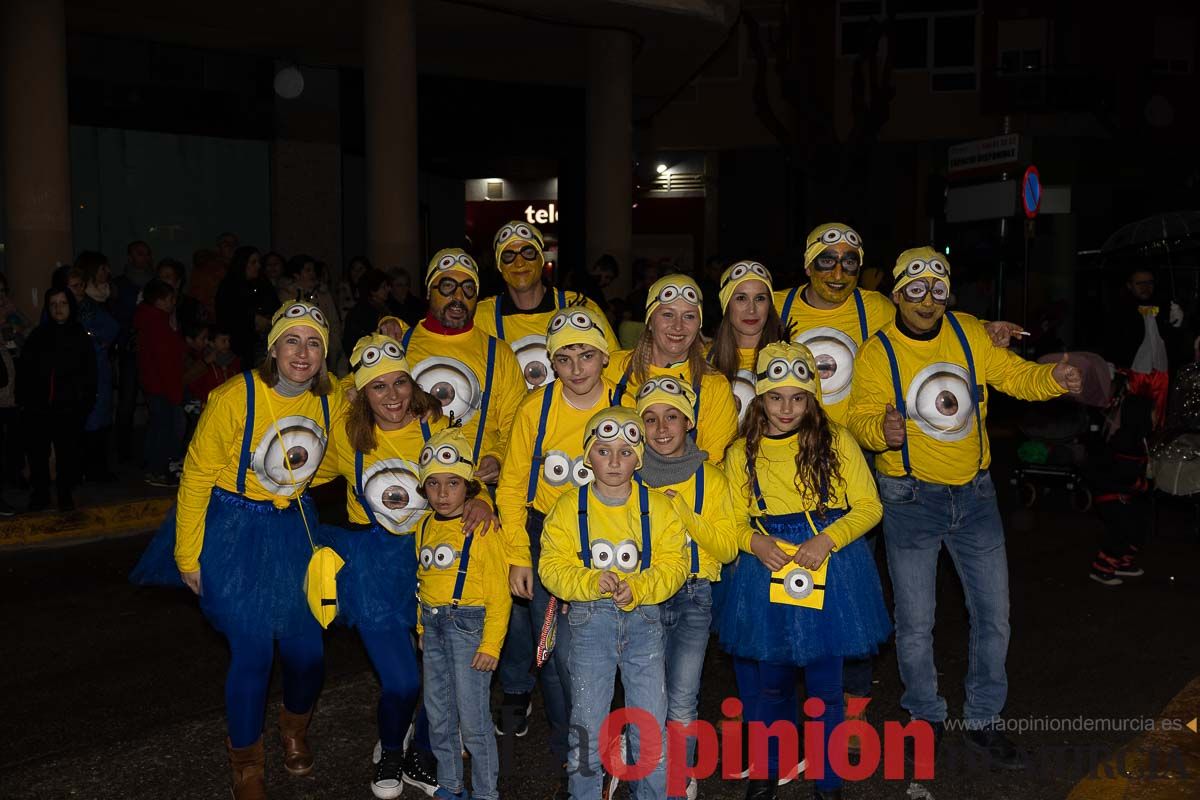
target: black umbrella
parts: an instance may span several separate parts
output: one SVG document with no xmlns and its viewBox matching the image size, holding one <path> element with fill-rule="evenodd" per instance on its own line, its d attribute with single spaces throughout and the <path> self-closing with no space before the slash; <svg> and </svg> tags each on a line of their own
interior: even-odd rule
<svg viewBox="0 0 1200 800">
<path fill-rule="evenodd" d="M 1155 215 L 1123 226 L 1105 240 L 1100 252 L 1106 261 L 1145 258 L 1156 262 L 1165 261 L 1171 279 L 1172 295 L 1175 291 L 1175 280 L 1171 254 L 1194 249 L 1200 246 L 1200 210 L 1186 210 Z"/>
</svg>

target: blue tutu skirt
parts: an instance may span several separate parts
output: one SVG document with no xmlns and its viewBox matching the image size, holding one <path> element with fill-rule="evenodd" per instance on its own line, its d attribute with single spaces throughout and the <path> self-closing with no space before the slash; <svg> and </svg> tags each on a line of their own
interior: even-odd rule
<svg viewBox="0 0 1200 800">
<path fill-rule="evenodd" d="M 338 622 L 364 630 L 410 630 L 416 627 L 417 560 L 413 534 L 395 535 L 376 524 L 366 528 L 350 529 L 329 525 L 320 526 L 319 543 L 332 547 L 346 562 L 337 576 L 338 606 Z"/>
<path fill-rule="evenodd" d="M 214 487 L 206 513 L 204 541 L 200 557 L 201 577 L 200 607 L 213 626 L 225 634 L 260 635 L 283 639 L 320 629 L 308 606 L 304 590 L 305 573 L 313 552 L 300 511 L 293 505 L 283 509 Z M 172 509 L 130 576 L 132 582 L 144 585 L 182 586 L 174 559 L 176 510 Z M 309 524 L 316 526 L 316 508 L 308 497 L 302 499 Z"/>
<path fill-rule="evenodd" d="M 819 609 L 769 602 L 771 572 L 754 556 L 743 552 L 727 572 L 718 627 L 719 642 L 723 649 L 734 656 L 761 661 L 802 666 L 825 657 L 864 657 L 875 653 L 893 629 L 883 599 L 880 580 L 873 558 L 862 537 L 828 556 L 824 608 Z M 803 513 L 762 517 L 763 526 L 769 534 L 797 545 L 815 535 Z M 816 524 L 822 529 L 845 513 L 831 512 Z"/>
</svg>

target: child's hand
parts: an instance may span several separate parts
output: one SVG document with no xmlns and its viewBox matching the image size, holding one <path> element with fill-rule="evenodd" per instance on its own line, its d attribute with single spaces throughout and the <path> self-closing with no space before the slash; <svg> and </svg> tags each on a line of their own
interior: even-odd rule
<svg viewBox="0 0 1200 800">
<path fill-rule="evenodd" d="M 613 598 L 614 602 L 619 608 L 623 608 L 632 603 L 633 599 L 632 591 L 630 587 L 626 582 L 618 580 L 617 588 L 613 592 Z"/>
<path fill-rule="evenodd" d="M 602 573 L 599 579 L 599 588 L 602 593 L 607 594 L 613 594 L 622 583 L 615 573 L 607 572 Z"/>
<path fill-rule="evenodd" d="M 487 672 L 494 671 L 498 665 L 498 659 L 481 651 L 477 651 L 472 661 L 471 666 L 474 670 Z"/>
</svg>

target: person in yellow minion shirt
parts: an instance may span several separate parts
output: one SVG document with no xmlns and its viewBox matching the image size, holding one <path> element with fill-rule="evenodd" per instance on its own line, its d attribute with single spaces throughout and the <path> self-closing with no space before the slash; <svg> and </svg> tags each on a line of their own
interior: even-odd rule
<svg viewBox="0 0 1200 800">
<path fill-rule="evenodd" d="M 541 631 L 550 597 L 536 574 L 545 516 L 564 492 L 592 481 L 592 471 L 586 466 L 582 442 L 588 420 L 598 411 L 611 406 L 615 385 L 602 374 L 609 361 L 609 345 L 602 323 L 603 316 L 582 305 L 555 311 L 546 328 L 546 343 L 557 379 L 529 393 L 515 415 L 496 498 L 508 543 L 511 591 L 516 597 L 508 642 L 498 674 L 504 695 L 496 727 L 499 735 L 523 735 L 526 729 L 530 695 L 533 687 L 530 665 L 534 650 L 534 633 Z M 566 654 L 570 631 L 565 625 L 559 628 L 559 644 L 552 659 L 538 673 L 551 733 L 550 748 L 562 764 L 566 762 L 570 699 L 570 688 Z M 634 398 L 627 396 L 626 403 L 632 406 Z"/>
<path fill-rule="evenodd" d="M 895 318 L 896 308 L 886 295 L 858 286 L 864 260 L 863 242 L 859 233 L 846 224 L 834 222 L 817 226 L 807 235 L 804 266 L 809 283 L 787 290 L 775 291 L 774 300 L 784 327 L 790 329 L 790 338 L 807 346 L 815 356 L 821 376 L 824 406 L 834 421 L 845 425 L 856 353 L 869 338 Z M 1005 322 L 989 322 L 988 335 L 997 347 L 1007 347 L 1010 339 L 1022 330 L 1019 326 Z"/>
<path fill-rule="evenodd" d="M 875 463 L 883 506 L 883 531 L 896 602 L 897 656 L 905 690 L 900 702 L 915 719 L 929 721 L 940 741 L 947 713 L 946 701 L 938 693 L 932 645 L 938 554 L 944 542 L 951 555 L 963 585 L 970 616 L 971 640 L 964 712 L 967 744 L 989 755 L 1000 767 L 1021 768 L 1021 755 L 997 726 L 1007 695 L 1005 663 L 1009 639 L 1009 592 L 1003 527 L 988 469 L 991 458 L 985 422 L 989 387 L 1024 400 L 1045 400 L 1080 389 L 1080 372 L 1068 363 L 1041 365 L 1025 361 L 1006 349 L 994 347 L 983 324 L 969 314 L 947 311 L 951 282 L 948 260 L 928 246 L 903 251 L 893 270 L 898 317 L 859 350 L 848 412 L 848 425 L 862 446 L 877 453 Z"/>
<path fill-rule="evenodd" d="M 646 327 L 634 349 L 614 353 L 605 375 L 616 384 L 615 402 L 620 402 L 627 392 L 635 395 L 648 378 L 670 376 L 690 383 L 696 395 L 694 410 L 696 425 L 691 434 L 699 448 L 707 452 L 710 461 L 718 465 L 724 457 L 725 449 L 737 434 L 737 410 L 729 381 L 705 361 L 705 347 L 699 337 L 702 320 L 702 295 L 696 282 L 687 275 L 673 274 L 661 278 L 649 288 L 646 306 Z"/>
<path fill-rule="evenodd" d="M 418 491 L 418 456 L 432 435 L 448 426 L 437 401 L 412 381 L 410 368 L 396 339 L 373 333 L 358 340 L 350 358 L 352 384 L 357 391 L 341 424 L 336 426 L 329 453 L 317 474 L 339 474 L 345 479 L 348 527 L 322 525 L 322 537 L 346 562 L 337 575 L 339 620 L 357 629 L 381 683 L 378 711 L 379 742 L 371 785 L 374 796 L 386 799 L 400 796 L 403 781 L 432 793 L 436 788 L 436 767 L 428 740 L 428 726 L 418 719 L 411 747 L 404 752 L 404 738 L 418 700 L 420 671 L 411 634 L 416 624 L 417 557 L 411 533 L 429 505 Z M 482 497 L 467 501 L 462 524 L 465 533 L 486 532 L 496 516 Z"/>
<path fill-rule="evenodd" d="M 420 491 L 431 507 L 416 529 L 419 596 L 418 631 L 423 652 L 424 680 L 423 700 L 429 718 L 431 743 L 437 759 L 438 797 L 464 799 L 462 747 L 471 755 L 472 798 L 496 800 L 499 763 L 490 712 L 490 674 L 497 666 L 509 619 L 511 599 L 508 589 L 508 565 L 501 536 L 464 535 L 462 515 L 467 501 L 479 495 L 483 486 L 473 477 L 472 446 L 459 429 L 452 427 L 432 436 L 421 452 L 419 464 Z"/>
<path fill-rule="evenodd" d="M 644 483 L 669 495 L 675 502 L 677 512 L 685 524 L 688 569 L 686 583 L 662 605 L 662 622 L 665 634 L 667 720 L 688 724 L 696 720 L 702 672 L 713 612 L 713 583 L 721 579 L 721 566 L 732 561 L 738 553 L 729 485 L 722 470 L 707 462 L 707 456 L 687 434 L 694 425 L 692 389 L 688 384 L 671 377 L 650 378 L 639 390 L 636 409 L 645 426 L 647 446 L 638 476 Z M 687 743 L 687 761 L 691 765 L 697 743 L 690 736 Z"/>
<path fill-rule="evenodd" d="M 472 446 L 472 460 L 477 466 L 477 479 L 484 483 L 496 483 L 500 473 L 500 461 L 516 409 L 526 393 L 518 362 L 507 344 L 474 325 L 480 275 L 475 260 L 462 249 L 439 250 L 430 262 L 426 276 L 429 309 L 423 321 L 404 332 L 400 341 L 412 370 L 413 379 L 440 402 L 444 414 L 454 423 L 459 423 Z"/>
<path fill-rule="evenodd" d="M 742 553 L 727 579 L 718 628 L 720 644 L 732 657 L 745 721 L 796 723 L 798 670 L 803 669 L 807 694 L 824 702 L 824 776 L 815 782 L 814 799 L 841 798 L 841 778 L 830 768 L 830 735 L 843 720 L 842 659 L 872 655 L 892 631 L 873 557 L 861 537 L 879 521 L 882 509 L 865 458 L 851 434 L 831 419 L 820 403 L 821 389 L 816 362 L 809 349 L 797 343 L 774 343 L 762 348 L 758 356 L 756 394 L 743 425 L 744 436 L 731 445 L 724 466 L 738 504 L 737 540 Z M 779 754 L 777 742 L 771 744 L 765 759 L 753 752 L 747 799 L 774 799 L 778 780 L 792 774 L 799 761 L 799 753 Z"/>
<path fill-rule="evenodd" d="M 478 325 L 489 334 L 509 343 L 520 364 L 525 381 L 530 391 L 556 379 L 546 345 L 546 328 L 556 311 L 573 307 L 587 307 L 599 321 L 610 351 L 618 350 L 618 343 L 604 314 L 590 299 L 575 292 L 547 286 L 543 280 L 545 243 L 541 231 L 535 226 L 524 221 L 515 220 L 507 223 L 498 230 L 493 239 L 495 262 L 505 282 L 505 291 L 480 301 L 477 314 Z"/>
<path fill-rule="evenodd" d="M 772 276 L 765 266 L 755 261 L 737 261 L 725 270 L 719 281 L 719 297 L 723 315 L 716 331 L 708 357 L 709 363 L 730 381 L 740 422 L 754 396 L 756 359 L 760 349 L 767 344 L 786 339 L 786 335 L 773 302 Z"/>
<path fill-rule="evenodd" d="M 233 378 L 211 392 L 186 455 L 176 506 L 130 578 L 138 583 L 170 583 L 161 566 L 172 552 L 178 578 L 199 596 L 202 612 L 230 643 L 231 661 L 224 690 L 234 798 L 256 800 L 265 796 L 262 732 L 264 711 L 276 645 L 282 662 L 284 694 L 279 720 L 286 770 L 301 776 L 313 770 L 313 757 L 305 736 L 323 676 L 323 631 L 305 597 L 306 570 L 315 549 L 317 510 L 304 490 L 312 484 L 328 445 L 329 433 L 343 414 L 343 399 L 337 384 L 331 382 L 324 367 L 329 331 L 322 312 L 312 304 L 296 302 L 281 307 L 273 316 L 266 358 L 257 370 Z"/>
<path fill-rule="evenodd" d="M 660 741 L 664 731 L 667 708 L 662 605 L 683 586 L 688 572 L 684 528 L 671 498 L 634 480 L 634 472 L 642 465 L 645 433 L 640 417 L 631 408 L 615 407 L 599 411 L 588 421 L 584 443 L 587 464 L 595 474 L 592 483 L 566 491 L 547 514 L 538 573 L 549 592 L 570 604 L 567 617 L 571 633 L 567 647 L 572 690 L 571 727 L 582 732 L 569 754 L 568 769 L 571 800 L 600 800 L 602 779 L 598 748 L 614 746 L 614 742 L 599 742 L 602 722 L 610 710 L 616 672 L 619 667 L 627 706 L 648 712 L 657 722 Z M 667 796 L 663 761 L 640 783 L 638 796 L 657 800 Z M 640 751 L 639 726 L 630 726 L 629 740 L 635 759 Z"/>
</svg>

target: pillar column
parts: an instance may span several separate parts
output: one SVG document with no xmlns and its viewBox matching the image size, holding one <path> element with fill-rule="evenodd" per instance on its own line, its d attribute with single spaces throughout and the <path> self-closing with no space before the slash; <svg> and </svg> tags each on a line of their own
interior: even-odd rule
<svg viewBox="0 0 1200 800">
<path fill-rule="evenodd" d="M 421 277 L 424 273 L 420 243 L 418 193 L 417 83 L 413 0 L 367 0 L 364 9 L 364 64 L 367 216 L 368 254 L 375 266 L 385 270 L 398 265 Z"/>
<path fill-rule="evenodd" d="M 588 266 L 605 253 L 613 255 L 621 266 L 620 282 L 627 282 L 631 268 L 633 173 L 632 98 L 632 40 L 629 34 L 617 31 L 598 30 L 588 33 L 586 121 L 587 141 L 586 168 L 586 255 Z"/>
<path fill-rule="evenodd" d="M 56 261 L 70 262 L 73 257 L 71 231 L 69 148 L 65 40 L 64 0 L 8 0 L 3 4 L 2 35 L 3 82 L 6 227 L 5 256 L 12 300 L 33 320 L 37 320 L 43 294 Z"/>
</svg>

